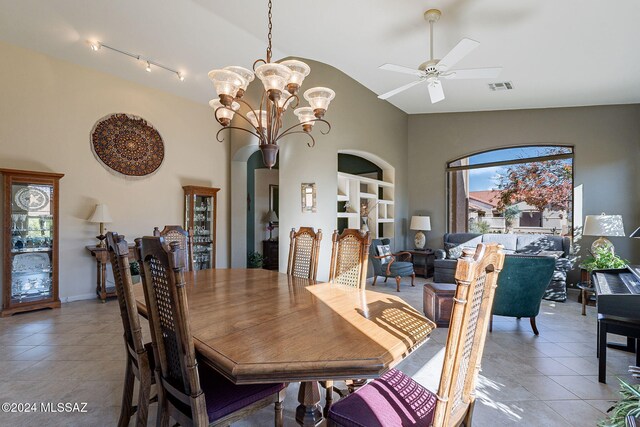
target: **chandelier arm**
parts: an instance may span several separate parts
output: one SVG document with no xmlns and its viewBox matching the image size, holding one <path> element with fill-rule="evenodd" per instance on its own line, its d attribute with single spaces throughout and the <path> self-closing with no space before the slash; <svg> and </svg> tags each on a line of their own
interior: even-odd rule
<svg viewBox="0 0 640 427">
<path fill-rule="evenodd" d="M 276 140 L 282 137 L 290 134 L 295 132 L 291 132 L 292 130 L 305 124 L 307 124 L 317 122 L 322 122 L 326 124 L 328 128 L 327 132 L 319 131 L 324 135 L 325 135 L 329 133 L 331 129 L 331 127 L 330 123 L 323 119 L 317 119 L 317 118 L 312 120 L 306 121 L 302 123 L 298 123 L 290 127 L 281 133 Z M 295 131 L 296 133 L 300 131 Z"/>
<path fill-rule="evenodd" d="M 316 143 L 314 138 L 312 134 L 304 131 L 302 130 L 296 130 L 298 131 L 293 131 L 289 132 L 286 134 L 282 134 L 278 136 L 278 140 L 279 139 L 285 136 L 289 136 L 295 134 L 303 134 L 307 136 L 311 139 L 311 141 L 307 143 L 308 147 L 312 148 L 314 147 Z"/>
<path fill-rule="evenodd" d="M 271 103 L 271 110 L 273 115 L 272 122 L 271 137 L 271 141 L 275 141 L 279 132 L 279 130 L 282 126 L 282 115 L 285 111 L 280 111 L 280 109 L 276 103 Z"/>
<path fill-rule="evenodd" d="M 263 63 L 261 64 L 265 64 L 268 62 L 264 59 L 257 59 L 253 64 L 253 68 L 252 66 L 254 73 L 256 69 L 258 64 Z"/>
<path fill-rule="evenodd" d="M 248 122 L 251 127 L 256 130 L 257 133 L 263 137 L 259 136 L 258 137 L 262 142 L 266 139 L 262 132 L 260 128 L 253 125 L 253 124 L 245 115 L 238 111 L 235 113 L 244 119 L 244 120 Z M 234 98 L 234 101 L 244 105 L 250 109 L 254 114 L 254 115 L 258 121 L 258 125 L 260 126 L 261 122 L 260 119 L 261 115 L 256 114 L 255 109 L 246 101 L 242 98 Z"/>
<path fill-rule="evenodd" d="M 235 129 L 236 130 L 240 130 L 251 134 L 258 138 L 260 141 L 260 136 L 254 132 L 248 129 L 242 127 L 236 126 L 227 126 L 218 130 L 216 134 L 216 138 L 219 142 L 223 142 L 224 140 L 225 139 L 221 139 L 219 135 L 220 135 L 222 131 L 227 130 Z"/>
</svg>

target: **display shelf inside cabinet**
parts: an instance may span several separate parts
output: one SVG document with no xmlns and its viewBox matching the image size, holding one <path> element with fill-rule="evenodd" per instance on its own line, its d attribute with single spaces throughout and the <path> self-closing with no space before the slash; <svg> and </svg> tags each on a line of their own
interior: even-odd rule
<svg viewBox="0 0 640 427">
<path fill-rule="evenodd" d="M 3 206 L 2 210 L 3 236 L 2 253 L 3 259 L 2 310 L 0 314 L 4 317 L 20 312 L 46 308 L 60 308 L 58 285 L 59 192 L 59 180 L 65 175 L 61 174 L 8 169 L 0 169 L 3 178 L 2 197 Z"/>
<path fill-rule="evenodd" d="M 219 188 L 196 186 L 184 186 L 185 210 L 185 229 L 191 229 L 193 234 L 192 240 L 193 252 L 192 257 L 193 269 L 196 270 L 215 268 L 216 258 L 216 228 L 217 206 L 217 195 Z"/>
</svg>

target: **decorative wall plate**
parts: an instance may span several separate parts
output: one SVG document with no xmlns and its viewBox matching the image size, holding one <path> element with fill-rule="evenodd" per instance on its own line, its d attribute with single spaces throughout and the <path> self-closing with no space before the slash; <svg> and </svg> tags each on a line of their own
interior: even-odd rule
<svg viewBox="0 0 640 427">
<path fill-rule="evenodd" d="M 154 173 L 162 164 L 164 157 L 164 143 L 158 131 L 144 119 L 133 115 L 125 114 L 113 114 L 103 118 L 96 123 L 91 133 L 91 145 L 93 153 L 102 164 L 110 170 L 123 175 L 133 177 L 142 177 Z"/>
<path fill-rule="evenodd" d="M 17 191 L 14 196 L 14 200 L 17 206 L 22 209 L 28 211 L 36 211 L 40 210 L 48 205 L 50 199 L 48 193 L 39 188 L 35 187 L 24 187 Z"/>
</svg>

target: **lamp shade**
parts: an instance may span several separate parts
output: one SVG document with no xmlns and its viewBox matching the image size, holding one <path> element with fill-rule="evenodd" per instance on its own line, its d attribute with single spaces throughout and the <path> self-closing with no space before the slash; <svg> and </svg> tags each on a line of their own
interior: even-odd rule
<svg viewBox="0 0 640 427">
<path fill-rule="evenodd" d="M 266 218 L 268 222 L 275 223 L 279 221 L 279 219 L 275 211 L 271 210 L 266 214 Z"/>
<path fill-rule="evenodd" d="M 639 227 L 632 233 L 631 233 L 629 237 L 634 238 L 640 238 L 640 227 Z"/>
<path fill-rule="evenodd" d="M 599 215 L 586 215 L 582 234 L 586 236 L 604 236 L 608 237 L 613 236 L 624 236 L 625 234 L 621 215 L 607 215 L 603 213 Z"/>
<path fill-rule="evenodd" d="M 112 218 L 109 211 L 107 204 L 97 204 L 94 211 L 92 215 L 88 220 L 89 222 L 96 223 L 112 223 Z"/>
<path fill-rule="evenodd" d="M 430 218 L 429 216 L 412 216 L 410 224 L 410 229 L 412 230 L 425 231 L 430 231 L 431 229 Z"/>
</svg>

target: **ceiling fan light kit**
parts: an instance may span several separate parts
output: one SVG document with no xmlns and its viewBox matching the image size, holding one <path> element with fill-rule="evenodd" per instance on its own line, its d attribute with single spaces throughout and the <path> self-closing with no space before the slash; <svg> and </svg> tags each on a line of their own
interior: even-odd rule
<svg viewBox="0 0 640 427">
<path fill-rule="evenodd" d="M 268 45 L 265 59 L 259 59 L 254 62 L 253 71 L 237 66 L 231 66 L 208 72 L 219 99 L 210 101 L 216 119 L 223 127 L 216 135 L 218 141 L 222 142 L 220 135 L 222 131 L 230 129 L 240 130 L 251 134 L 258 139 L 264 163 L 268 168 L 272 168 L 276 162 L 279 149 L 278 142 L 280 138 L 293 134 L 304 134 L 310 138 L 309 147 L 315 146 L 315 140 L 311 133 L 315 122 L 323 122 L 328 128 L 323 134 L 328 133 L 331 128 L 329 123 L 323 118 L 336 93 L 327 87 L 316 87 L 306 90 L 303 96 L 310 106 L 298 108 L 300 99 L 298 93 L 304 79 L 311 71 L 308 65 L 298 60 L 287 60 L 280 63 L 272 63 L 272 1 L 268 0 Z M 242 98 L 248 86 L 257 75 L 263 85 L 263 92 L 258 111 Z M 283 116 L 290 104 L 299 122 L 283 131 Z M 231 126 L 231 121 L 235 115 L 242 118 L 250 127 Z M 250 109 L 246 114 L 239 111 L 241 104 Z"/>
<path fill-rule="evenodd" d="M 472 69 L 452 70 L 450 68 L 479 46 L 479 42 L 464 37 L 451 51 L 441 59 L 435 59 L 433 51 L 434 31 L 434 25 L 441 16 L 441 11 L 437 9 L 429 9 L 424 14 L 424 18 L 429 22 L 430 30 L 430 59 L 419 66 L 417 70 L 393 64 L 383 64 L 380 69 L 418 76 L 418 80 L 378 96 L 381 99 L 386 99 L 421 83 L 428 82 L 428 91 L 432 103 L 436 103 L 445 99 L 441 79 L 475 79 L 496 78 L 503 68 L 499 67 Z"/>
</svg>

